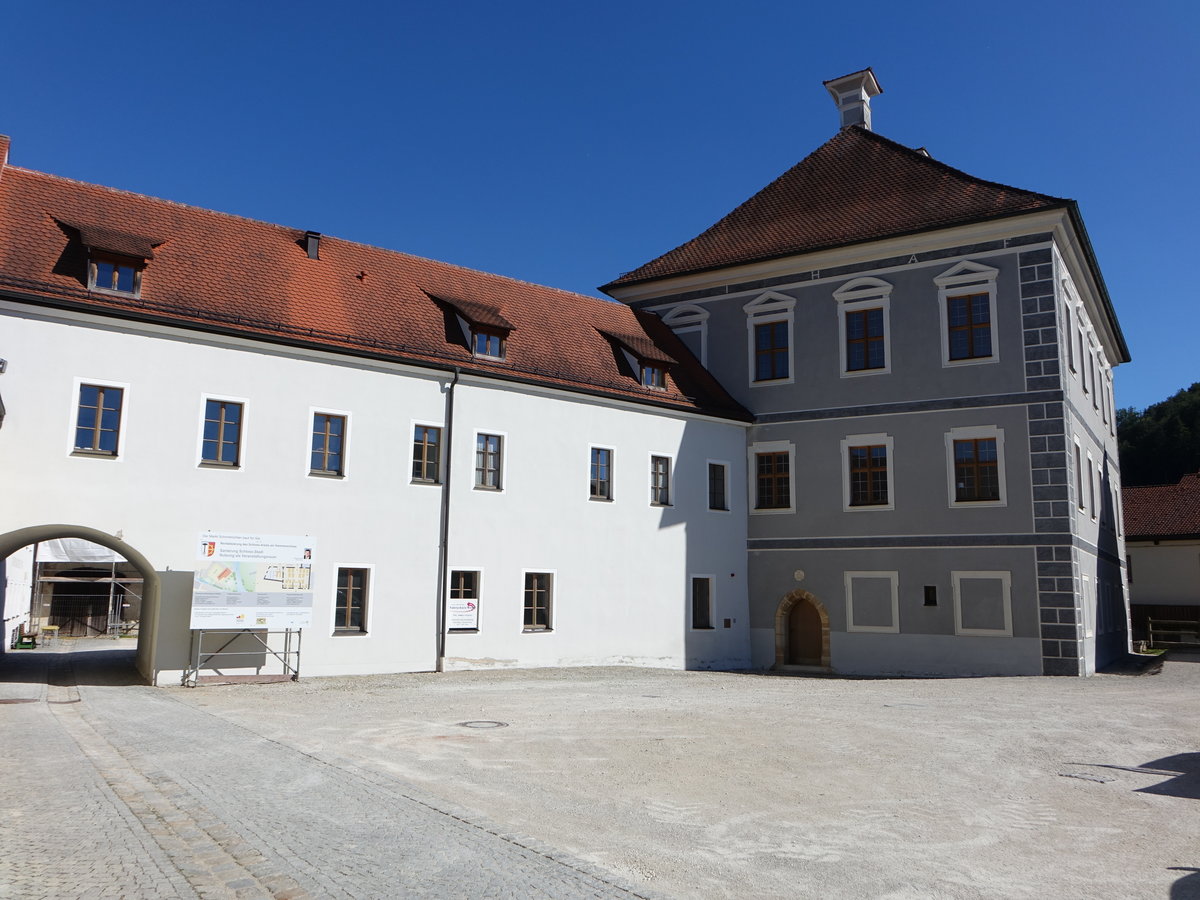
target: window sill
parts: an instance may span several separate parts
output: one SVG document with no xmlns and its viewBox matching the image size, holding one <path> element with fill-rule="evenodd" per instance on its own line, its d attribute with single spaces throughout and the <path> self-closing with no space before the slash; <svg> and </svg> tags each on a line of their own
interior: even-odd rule
<svg viewBox="0 0 1200 900">
<path fill-rule="evenodd" d="M 651 502 L 650 505 L 651 508 L 671 508 L 675 505 L 671 503 L 659 503 Z"/>
<path fill-rule="evenodd" d="M 345 629 L 335 629 L 332 634 L 333 637 L 367 637 L 369 633 L 364 630 L 347 628 Z"/>
<path fill-rule="evenodd" d="M 420 479 L 412 479 L 409 484 L 436 487 L 442 486 L 442 482 L 440 480 Z"/>
<path fill-rule="evenodd" d="M 695 626 L 691 629 L 694 631 L 714 631 L 716 630 L 715 626 Z"/>
<path fill-rule="evenodd" d="M 949 368 L 964 366 L 998 363 L 1000 359 L 995 355 L 981 357 L 972 357 L 952 360 L 948 359 L 943 360 L 943 368 Z"/>
<path fill-rule="evenodd" d="M 554 629 L 548 628 L 524 628 L 521 633 L 528 634 L 535 634 L 552 633 Z"/>
<path fill-rule="evenodd" d="M 890 511 L 895 509 L 894 504 L 870 504 L 868 505 L 852 505 L 844 507 L 844 511 L 849 512 L 880 511 Z"/>
<path fill-rule="evenodd" d="M 794 378 L 790 377 L 782 377 L 784 378 L 753 380 L 749 383 L 751 387 L 782 385 L 794 384 Z"/>
<path fill-rule="evenodd" d="M 594 502 L 609 503 L 613 502 L 613 497 L 589 496 L 589 501 Z"/>
<path fill-rule="evenodd" d="M 129 292 L 117 290 L 98 287 L 99 286 L 89 285 L 89 292 L 125 298 L 132 298 L 136 299 L 140 298 L 140 291 Z"/>
<path fill-rule="evenodd" d="M 313 477 L 339 480 L 345 477 L 343 473 L 314 470 L 310 470 L 309 476 Z"/>
<path fill-rule="evenodd" d="M 118 458 L 118 453 L 100 450 L 94 450 L 82 448 L 76 448 L 71 452 L 70 456 L 104 459 L 114 459 Z"/>
<path fill-rule="evenodd" d="M 241 468 L 240 464 L 236 463 L 226 463 L 217 461 L 203 460 L 198 465 L 199 468 L 225 469 L 227 470 L 231 469 L 235 470 Z"/>
<path fill-rule="evenodd" d="M 476 628 L 462 629 L 464 628 L 452 628 L 447 630 L 447 634 L 476 634 L 480 632 L 480 629 Z"/>
<path fill-rule="evenodd" d="M 954 500 L 949 506 L 954 509 L 985 508 L 998 507 L 1006 507 L 1007 503 L 1005 499 L 1001 498 L 992 500 Z"/>
<path fill-rule="evenodd" d="M 498 486 L 482 485 L 476 484 L 472 489 L 479 491 L 483 491 L 495 493 L 502 493 L 502 488 Z"/>
<path fill-rule="evenodd" d="M 853 378 L 865 376 L 891 374 L 891 368 L 889 366 L 866 369 L 850 370 L 844 370 L 841 374 L 841 378 Z"/>
<path fill-rule="evenodd" d="M 712 507 L 708 507 L 708 511 L 712 512 L 727 513 L 731 512 L 730 507 Z"/>
</svg>

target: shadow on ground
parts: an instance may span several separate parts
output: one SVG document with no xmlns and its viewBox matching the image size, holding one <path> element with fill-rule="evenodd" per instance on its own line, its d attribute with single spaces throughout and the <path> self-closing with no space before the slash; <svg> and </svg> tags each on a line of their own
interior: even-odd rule
<svg viewBox="0 0 1200 900">
<path fill-rule="evenodd" d="M 10 651 L 0 654 L 0 683 L 56 684 L 113 686 L 142 685 L 146 683 L 135 667 L 136 647 L 116 649 L 46 649 Z"/>
</svg>

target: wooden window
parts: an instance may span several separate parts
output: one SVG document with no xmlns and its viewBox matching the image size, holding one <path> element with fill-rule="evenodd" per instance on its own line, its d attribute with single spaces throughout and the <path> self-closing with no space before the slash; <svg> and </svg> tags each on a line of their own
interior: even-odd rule
<svg viewBox="0 0 1200 900">
<path fill-rule="evenodd" d="M 141 276 L 141 268 L 130 259 L 100 254 L 94 254 L 89 263 L 88 282 L 89 289 L 137 296 L 140 292 Z"/>
<path fill-rule="evenodd" d="M 501 486 L 502 440 L 501 436 L 481 433 L 476 435 L 475 487 L 484 489 L 499 490 Z"/>
<path fill-rule="evenodd" d="M 647 387 L 662 390 L 666 390 L 666 373 L 664 368 L 643 361 L 640 365 L 640 383 Z"/>
<path fill-rule="evenodd" d="M 870 446 L 849 447 L 850 506 L 888 505 L 888 500 L 887 445 L 868 445 Z"/>
<path fill-rule="evenodd" d="M 708 506 L 710 510 L 716 510 L 725 511 L 729 508 L 726 488 L 727 478 L 726 465 L 718 463 L 708 463 Z"/>
<path fill-rule="evenodd" d="M 949 360 L 955 360 L 988 357 L 992 355 L 992 341 L 990 315 L 990 293 L 978 293 L 969 295 L 947 298 L 947 317 L 949 352 Z"/>
<path fill-rule="evenodd" d="M 77 452 L 116 457 L 118 449 L 123 393 L 123 388 L 84 384 L 80 386 L 74 448 Z"/>
<path fill-rule="evenodd" d="M 788 337 L 789 323 L 785 321 L 755 324 L 755 382 L 788 378 Z"/>
<path fill-rule="evenodd" d="M 414 431 L 412 478 L 413 482 L 434 483 L 440 482 L 440 465 L 441 427 L 416 425 Z"/>
<path fill-rule="evenodd" d="M 692 629 L 713 630 L 712 589 L 712 579 L 707 577 L 692 577 L 691 582 L 692 610 Z"/>
<path fill-rule="evenodd" d="M 344 472 L 346 417 L 342 415 L 315 413 L 313 421 L 310 474 L 341 476 Z"/>
<path fill-rule="evenodd" d="M 993 438 L 954 440 L 953 445 L 955 477 L 955 500 L 959 502 L 980 501 L 994 501 L 1000 499 L 997 441 Z"/>
<path fill-rule="evenodd" d="M 877 308 L 845 312 L 845 327 L 846 333 L 846 363 L 847 371 L 855 371 L 880 368 L 885 367 L 884 312 L 882 308 Z"/>
<path fill-rule="evenodd" d="M 552 583 L 553 579 L 552 574 L 527 572 L 525 576 L 524 599 L 524 631 L 549 631 L 551 626 Z"/>
<path fill-rule="evenodd" d="M 240 439 L 243 409 L 242 403 L 209 399 L 206 403 L 202 440 L 201 460 L 205 465 L 236 467 L 240 464 Z"/>
<path fill-rule="evenodd" d="M 369 570 L 361 568 L 338 568 L 335 614 L 335 631 L 365 632 L 367 595 Z"/>
<path fill-rule="evenodd" d="M 612 476 L 612 463 L 613 455 L 612 450 L 603 448 L 591 448 L 589 497 L 599 500 L 609 500 L 613 499 Z"/>
<path fill-rule="evenodd" d="M 756 453 L 756 509 L 784 509 L 790 507 L 790 459 L 788 451 Z"/>
<path fill-rule="evenodd" d="M 651 456 L 651 505 L 660 506 L 670 506 L 670 470 L 671 462 L 669 458 L 661 456 Z"/>
<path fill-rule="evenodd" d="M 496 359 L 504 359 L 505 353 L 505 336 L 501 331 L 480 326 L 472 328 L 472 336 L 473 354 L 478 357 L 484 357 Z"/>
</svg>

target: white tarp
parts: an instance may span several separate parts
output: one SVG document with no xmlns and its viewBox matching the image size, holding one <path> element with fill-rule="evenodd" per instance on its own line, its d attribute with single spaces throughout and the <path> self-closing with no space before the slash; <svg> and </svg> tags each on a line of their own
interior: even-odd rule
<svg viewBox="0 0 1200 900">
<path fill-rule="evenodd" d="M 123 557 L 106 547 L 80 538 L 61 538 L 39 542 L 37 546 L 37 561 L 41 563 L 62 562 L 95 563 L 117 563 L 125 561 Z"/>
</svg>

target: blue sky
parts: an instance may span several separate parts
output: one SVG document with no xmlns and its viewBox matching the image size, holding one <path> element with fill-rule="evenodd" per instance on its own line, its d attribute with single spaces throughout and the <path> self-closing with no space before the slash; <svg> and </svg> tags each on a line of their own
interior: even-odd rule
<svg viewBox="0 0 1200 900">
<path fill-rule="evenodd" d="M 980 177 L 1078 200 L 1135 361 L 1117 370 L 1117 405 L 1143 408 L 1200 379 L 1196 353 L 1200 308 L 1190 270 L 1200 195 L 1195 87 L 1200 78 L 1200 4 L 1154 0 L 1113 8 L 1079 2 L 1028 4 L 675 2 L 329 3 L 221 1 L 202 4 L 22 2 L 5 5 L 0 45 L 0 132 L 12 136 L 14 164 L 333 235 L 586 293 L 698 233 L 833 135 L 838 114 L 820 82 L 872 65 L 885 91 L 873 104 L 876 131 Z"/>
</svg>

